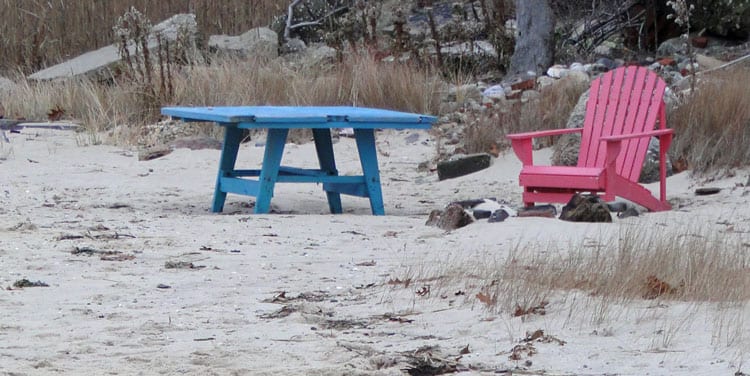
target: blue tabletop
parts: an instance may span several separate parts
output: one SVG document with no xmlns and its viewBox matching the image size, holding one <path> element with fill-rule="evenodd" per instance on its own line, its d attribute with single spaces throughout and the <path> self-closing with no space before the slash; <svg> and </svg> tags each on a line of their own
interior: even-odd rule
<svg viewBox="0 0 750 376">
<path fill-rule="evenodd" d="M 165 107 L 160 110 L 162 114 L 189 121 L 207 121 L 228 124 L 236 124 L 244 128 L 322 128 L 341 127 L 364 128 L 409 128 L 428 129 L 438 119 L 433 116 L 379 109 L 359 107 L 334 106 L 328 107 L 308 106 L 218 106 L 216 107 Z"/>
</svg>

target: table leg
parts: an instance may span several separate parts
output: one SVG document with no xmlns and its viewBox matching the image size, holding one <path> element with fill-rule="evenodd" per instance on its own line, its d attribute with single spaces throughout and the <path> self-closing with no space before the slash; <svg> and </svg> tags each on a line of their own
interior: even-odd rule
<svg viewBox="0 0 750 376">
<path fill-rule="evenodd" d="M 221 183 L 221 178 L 227 176 L 234 169 L 243 130 L 235 126 L 228 125 L 224 127 L 225 129 L 225 133 L 220 162 L 219 170 L 215 187 L 212 211 L 216 213 L 221 212 L 223 209 L 227 193 L 222 190 Z"/>
<path fill-rule="evenodd" d="M 338 172 L 336 168 L 330 129 L 327 128 L 323 129 L 312 129 L 318 159 L 321 170 L 325 171 L 329 176 L 337 176 Z M 341 193 L 326 191 L 330 212 L 336 214 L 342 213 L 342 206 L 340 194 Z"/>
<path fill-rule="evenodd" d="M 384 215 L 384 207 L 378 165 L 374 133 L 374 129 L 354 129 L 355 138 L 368 192 L 373 215 Z"/>
<path fill-rule="evenodd" d="M 267 139 L 262 167 L 259 178 L 259 191 L 256 199 L 255 214 L 261 214 L 268 213 L 270 206 L 270 202 L 273 195 L 274 185 L 277 180 L 284 149 L 288 133 L 288 129 L 269 129 Z"/>
</svg>

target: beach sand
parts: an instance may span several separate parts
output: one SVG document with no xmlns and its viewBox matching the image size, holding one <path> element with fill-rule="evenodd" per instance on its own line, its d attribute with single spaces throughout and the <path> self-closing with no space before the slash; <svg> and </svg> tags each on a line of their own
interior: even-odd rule
<svg viewBox="0 0 750 376">
<path fill-rule="evenodd" d="M 450 232 L 424 225 L 429 212 L 456 200 L 492 197 L 520 206 L 521 190 L 516 180 L 521 165 L 510 151 L 500 156 L 489 169 L 455 179 L 439 181 L 435 172 L 417 172 L 417 165 L 432 158 L 436 148 L 426 132 L 390 131 L 377 134 L 386 216 L 371 216 L 368 200 L 343 196 L 344 215 L 330 215 L 323 190 L 316 184 L 277 184 L 270 215 L 252 215 L 252 198 L 229 194 L 223 214 L 209 212 L 220 151 L 178 149 L 156 160 L 138 161 L 136 152 L 113 146 L 81 146 L 88 136 L 70 131 L 25 130 L 0 147 L 0 375 L 80 374 L 85 375 L 292 375 L 398 375 L 415 366 L 415 358 L 439 360 L 469 374 L 622 375 L 730 375 L 740 370 L 750 354 L 750 310 L 744 302 L 724 307 L 717 304 L 642 300 L 609 303 L 602 320 L 592 320 L 597 303 L 588 294 L 551 294 L 546 314 L 517 317 L 499 307 L 490 307 L 477 298 L 477 285 L 426 278 L 501 263 L 520 245 L 581 244 L 585 241 L 607 242 L 625 228 L 685 233 L 697 228 L 712 232 L 731 230 L 742 238 L 750 229 L 748 170 L 706 183 L 684 172 L 668 178 L 668 191 L 674 210 L 615 220 L 612 224 L 570 223 L 551 218 L 510 218 L 499 224 L 483 220 Z M 344 137 L 334 145 L 340 174 L 360 173 L 354 140 Z M 314 144 L 287 145 L 283 163 L 300 167 L 315 166 Z M 242 145 L 237 166 L 259 167 L 264 149 L 253 141 Z M 533 355 L 516 346 L 532 343 L 526 335 L 542 329 L 548 341 L 533 341 Z M 706 184 L 724 189 L 717 195 L 696 197 L 693 190 Z M 45 282 L 49 287 L 14 288 L 15 281 Z M 538 161 L 550 157 L 549 149 L 536 152 Z M 415 143 L 406 142 L 412 132 L 420 136 Z"/>
</svg>

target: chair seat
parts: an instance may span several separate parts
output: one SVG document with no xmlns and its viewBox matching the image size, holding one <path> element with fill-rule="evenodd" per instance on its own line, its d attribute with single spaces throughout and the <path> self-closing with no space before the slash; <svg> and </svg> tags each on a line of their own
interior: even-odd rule
<svg viewBox="0 0 750 376">
<path fill-rule="evenodd" d="M 603 173 L 605 168 L 595 168 L 564 166 L 524 166 L 521 171 L 519 178 L 519 182 L 521 186 L 532 187 L 545 187 L 554 188 L 563 187 L 578 190 L 604 190 L 606 186 L 606 179 Z"/>
</svg>

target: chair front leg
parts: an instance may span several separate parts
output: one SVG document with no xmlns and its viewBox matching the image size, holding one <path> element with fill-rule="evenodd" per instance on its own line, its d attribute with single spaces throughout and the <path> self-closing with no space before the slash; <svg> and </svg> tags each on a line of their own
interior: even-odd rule
<svg viewBox="0 0 750 376">
<path fill-rule="evenodd" d="M 660 178 L 660 200 L 666 203 L 666 164 L 667 152 L 671 144 L 673 134 L 671 133 L 659 136 L 660 146 L 659 156 Z"/>
<path fill-rule="evenodd" d="M 616 162 L 620 152 L 621 151 L 622 141 L 618 140 L 607 140 L 606 143 L 605 168 L 606 180 L 606 189 L 608 193 L 611 188 L 615 186 L 617 174 L 616 169 Z"/>
<path fill-rule="evenodd" d="M 533 165 L 532 142 L 532 138 L 525 138 L 521 139 L 512 139 L 511 141 L 513 149 L 518 158 L 524 166 L 528 166 Z"/>
</svg>

